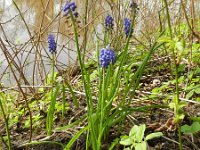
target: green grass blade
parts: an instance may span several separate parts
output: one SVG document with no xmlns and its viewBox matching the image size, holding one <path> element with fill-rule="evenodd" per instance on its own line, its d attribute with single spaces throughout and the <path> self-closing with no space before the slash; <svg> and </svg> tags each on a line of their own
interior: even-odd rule
<svg viewBox="0 0 200 150">
<path fill-rule="evenodd" d="M 56 99 L 60 89 L 60 85 L 58 84 L 56 87 L 56 89 L 54 93 L 53 93 L 51 97 L 51 101 L 49 109 L 47 115 L 47 120 L 46 124 L 47 132 L 48 135 L 51 135 L 52 131 L 53 122 L 53 118 L 55 109 Z"/>
<path fill-rule="evenodd" d="M 76 107 L 78 108 L 79 106 L 79 104 L 74 92 L 71 86 L 67 80 L 66 83 L 66 84 L 72 96 L 73 101 Z"/>
<path fill-rule="evenodd" d="M 83 128 L 75 134 L 65 147 L 64 150 L 70 150 L 75 141 L 80 137 L 80 135 L 84 133 L 88 128 L 88 126 L 87 126 Z"/>
<path fill-rule="evenodd" d="M 66 93 L 65 89 L 65 85 L 63 83 L 62 88 L 62 116 L 64 119 L 64 116 L 66 109 L 65 110 L 66 104 L 66 95 L 65 91 Z"/>
<path fill-rule="evenodd" d="M 68 130 L 68 129 L 73 127 L 73 126 L 77 125 L 82 121 L 85 119 L 86 119 L 86 115 L 83 115 L 85 116 L 81 116 L 83 117 L 81 118 L 78 120 L 77 120 L 70 124 L 65 126 L 56 128 L 55 131 L 57 132 L 64 131 Z"/>
</svg>

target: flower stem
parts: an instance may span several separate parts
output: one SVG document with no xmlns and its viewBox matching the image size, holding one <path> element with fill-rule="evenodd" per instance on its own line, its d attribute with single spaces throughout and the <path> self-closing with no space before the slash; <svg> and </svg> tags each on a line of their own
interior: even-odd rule
<svg viewBox="0 0 200 150">
<path fill-rule="evenodd" d="M 182 150 L 182 142 L 181 133 L 180 126 L 179 122 L 180 124 L 180 119 L 178 117 L 179 109 L 178 104 L 179 106 L 179 91 L 178 82 L 179 84 L 178 79 L 178 64 L 176 60 L 176 55 L 174 49 L 172 49 L 173 57 L 173 59 L 175 67 L 175 73 L 176 89 L 176 96 L 174 100 L 175 108 L 175 116 L 177 120 L 178 131 L 179 141 L 180 145 L 179 143 L 179 149 Z M 169 12 L 168 5 L 168 4 L 166 0 L 164 0 L 166 11 L 168 24 L 170 36 L 171 40 L 173 40 L 172 29 L 171 25 Z"/>
</svg>

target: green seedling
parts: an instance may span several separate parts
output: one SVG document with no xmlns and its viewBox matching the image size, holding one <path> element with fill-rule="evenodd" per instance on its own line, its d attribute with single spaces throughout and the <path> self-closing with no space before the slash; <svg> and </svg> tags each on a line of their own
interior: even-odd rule
<svg viewBox="0 0 200 150">
<path fill-rule="evenodd" d="M 181 127 L 181 132 L 183 132 L 185 134 L 194 134 L 200 131 L 200 123 L 195 121 L 196 122 L 193 122 L 191 126 L 190 126 L 186 124 L 182 126 Z"/>
<path fill-rule="evenodd" d="M 130 131 L 128 136 L 126 135 L 125 135 L 121 137 L 121 141 L 119 142 L 120 144 L 125 146 L 124 150 L 132 150 L 134 148 L 136 150 L 146 150 L 147 148 L 147 142 L 148 140 L 162 136 L 163 136 L 162 132 L 157 132 L 149 134 L 148 134 L 145 138 L 144 133 L 146 129 L 146 125 L 145 124 L 139 125 L 141 126 L 134 125 Z"/>
</svg>

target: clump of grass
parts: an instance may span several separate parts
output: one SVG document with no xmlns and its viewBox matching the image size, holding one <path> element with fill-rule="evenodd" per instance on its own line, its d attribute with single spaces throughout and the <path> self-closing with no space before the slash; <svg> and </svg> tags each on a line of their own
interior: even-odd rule
<svg viewBox="0 0 200 150">
<path fill-rule="evenodd" d="M 130 99 L 127 104 L 125 100 L 133 85 L 133 91 L 130 93 L 133 97 L 140 82 L 140 78 L 150 57 L 152 53 L 162 45 L 155 43 L 137 71 L 134 77 L 130 79 L 132 82 L 125 87 L 125 93 L 122 99 L 123 99 L 116 108 L 112 108 L 113 101 L 118 97 L 121 77 L 123 73 L 122 67 L 123 67 L 126 60 L 129 48 L 129 42 L 132 36 L 135 17 L 136 12 L 133 13 L 133 18 L 129 19 L 126 18 L 124 24 L 124 33 L 126 40 L 126 44 L 125 44 L 120 57 L 116 55 L 114 50 L 108 46 L 102 49 L 99 55 L 99 48 L 98 43 L 96 49 L 97 58 L 98 66 L 97 64 L 99 81 L 98 93 L 97 104 L 93 103 L 92 96 L 93 95 L 90 83 L 90 75 L 86 69 L 82 59 L 83 58 L 81 53 L 80 48 L 77 30 L 77 26 L 71 10 L 70 15 L 72 22 L 74 32 L 79 63 L 81 70 L 82 78 L 86 95 L 87 111 L 87 118 L 88 124 L 87 135 L 86 148 L 87 150 L 90 146 L 94 149 L 99 150 L 101 149 L 102 141 L 106 140 L 110 128 L 120 122 L 124 120 L 125 117 L 129 112 L 125 109 L 130 105 Z M 113 20 L 110 16 L 105 18 L 105 28 L 112 30 L 113 26 Z M 118 66 L 113 64 L 117 61 L 119 61 Z M 105 42 L 110 42 L 108 38 Z M 95 109 L 95 105 L 97 106 Z"/>
</svg>

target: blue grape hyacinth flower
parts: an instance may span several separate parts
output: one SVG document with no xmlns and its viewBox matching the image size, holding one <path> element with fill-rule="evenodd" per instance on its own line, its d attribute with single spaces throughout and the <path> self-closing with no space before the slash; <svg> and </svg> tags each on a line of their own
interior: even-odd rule
<svg viewBox="0 0 200 150">
<path fill-rule="evenodd" d="M 51 54 L 56 53 L 56 49 L 57 47 L 54 36 L 51 34 L 49 35 L 48 36 L 48 45 L 49 51 Z"/>
<path fill-rule="evenodd" d="M 106 15 L 105 22 L 105 26 L 107 30 L 110 29 L 112 29 L 114 25 L 113 21 L 114 21 L 113 17 L 109 15 L 107 17 Z"/>
<path fill-rule="evenodd" d="M 71 10 L 73 12 L 74 16 L 74 17 L 78 17 L 78 12 L 75 11 L 77 7 L 74 2 L 69 2 L 71 3 L 66 4 L 63 9 L 64 13 L 65 12 L 64 16 L 68 16 Z"/>
<path fill-rule="evenodd" d="M 130 33 L 130 36 L 133 32 L 133 29 L 131 29 L 131 20 L 127 18 L 125 18 L 124 21 L 124 31 L 126 35 L 127 38 L 129 35 Z"/>
<path fill-rule="evenodd" d="M 104 49 L 101 49 L 99 60 L 100 60 L 100 64 L 102 68 L 107 68 L 109 65 L 110 64 L 112 63 L 113 65 L 116 61 L 116 55 L 113 49 L 106 48 L 102 48 Z"/>
</svg>

